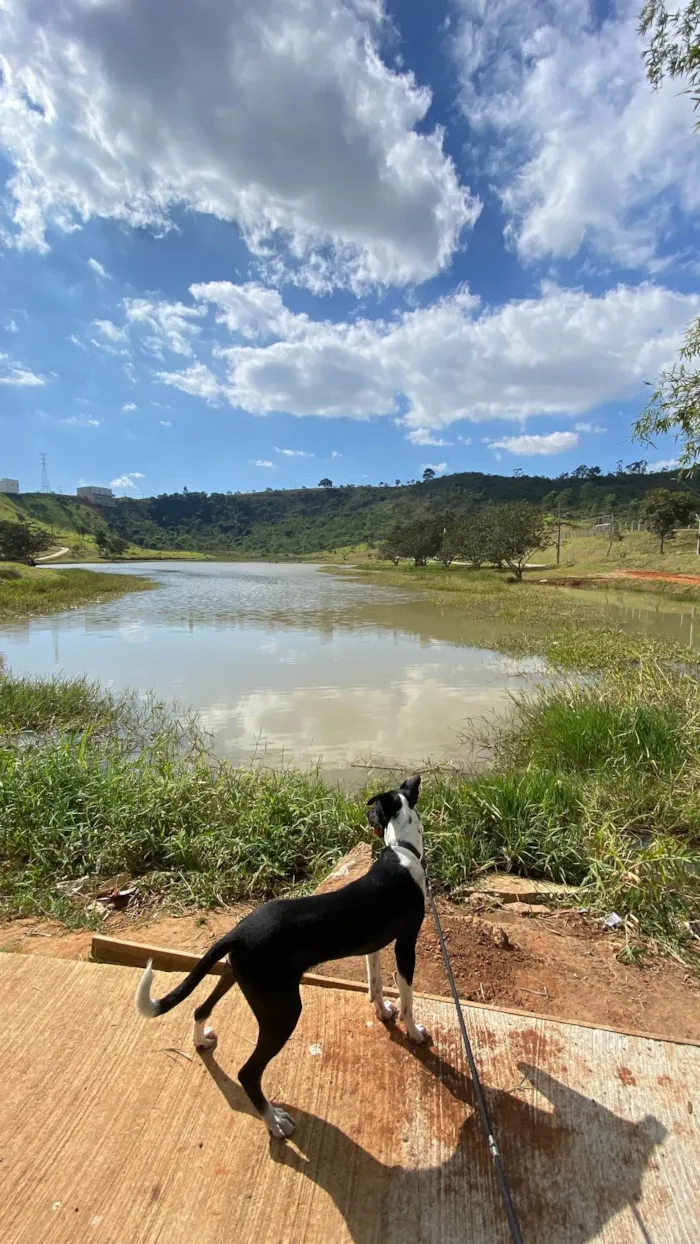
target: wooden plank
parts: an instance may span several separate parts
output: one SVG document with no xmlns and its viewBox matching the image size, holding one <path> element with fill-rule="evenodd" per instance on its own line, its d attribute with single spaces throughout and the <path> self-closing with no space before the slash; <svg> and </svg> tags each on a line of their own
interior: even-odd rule
<svg viewBox="0 0 700 1244">
<path fill-rule="evenodd" d="M 266 1088 L 298 1118 L 292 1142 L 270 1142 L 259 1120 L 253 1117 L 235 1077 L 255 1038 L 256 1024 L 239 991 L 233 991 L 216 1012 L 220 1039 L 216 1052 L 198 1057 L 191 1048 L 191 1007 L 209 991 L 205 981 L 189 1004 L 151 1022 L 138 1018 L 132 1004 L 138 973 L 130 968 L 0 954 L 0 1042 L 4 1053 L 0 1091 L 0 1205 L 4 1244 L 227 1244 L 419 1244 L 507 1244 L 508 1235 L 473 1099 L 451 1003 L 419 999 L 417 1017 L 433 1031 L 433 1050 L 411 1048 L 401 1033 L 376 1022 L 367 1001 L 351 991 L 303 988 L 303 1014 L 294 1036 L 267 1072 Z M 484 1057 L 481 1074 L 527 1244 L 626 1244 L 643 1239 L 659 1244 L 696 1244 L 700 1209 L 700 1050 L 468 1006 L 468 1021 Z M 163 976 L 156 979 L 156 993 L 168 986 Z"/>
<path fill-rule="evenodd" d="M 103 935 L 94 934 L 91 945 L 91 958 L 97 962 L 126 966 L 145 967 L 149 959 L 153 959 L 154 969 L 164 971 L 175 971 L 189 973 L 200 960 L 201 954 L 174 950 L 107 937 Z M 506 1014 L 533 1019 L 554 1020 L 558 1023 L 600 1031 L 600 1026 L 587 1021 L 573 1020 L 522 1009 L 502 1006 L 497 1007 L 473 1000 L 461 1000 L 463 1005 L 471 1009 L 490 1011 L 497 1010 Z M 340 989 L 366 994 L 368 988 L 364 982 L 308 973 L 301 977 L 304 983 L 321 987 Z M 668 1038 L 641 1030 L 606 1027 L 604 1031 L 651 1040 L 662 1040 L 698 1048 L 700 1044 L 692 1039 L 681 1037 Z M 450 1001 L 442 996 L 416 992 L 415 997 L 438 1001 Z M 398 997 L 398 990 L 385 984 L 384 993 L 390 997 Z M 209 974 L 218 975 L 223 974 L 223 964 L 215 964 Z"/>
</svg>

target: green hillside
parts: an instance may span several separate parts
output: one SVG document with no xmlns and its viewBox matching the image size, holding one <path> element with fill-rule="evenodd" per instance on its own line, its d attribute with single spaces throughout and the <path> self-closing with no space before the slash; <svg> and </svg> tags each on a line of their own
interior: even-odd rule
<svg viewBox="0 0 700 1244">
<path fill-rule="evenodd" d="M 431 516 L 443 519 L 468 514 L 493 503 L 521 500 L 533 502 L 553 513 L 560 498 L 563 512 L 580 523 L 613 512 L 619 517 L 634 517 L 645 494 L 652 488 L 689 488 L 686 480 L 679 485 L 673 473 L 642 474 L 630 472 L 602 475 L 594 467 L 587 475 L 554 480 L 543 476 L 501 476 L 472 472 L 449 475 L 426 482 L 392 487 L 351 486 L 259 492 L 247 494 L 188 492 L 141 499 L 119 498 L 115 506 L 102 509 L 73 497 L 37 494 L 14 497 L 0 496 L 0 518 L 23 516 L 49 529 L 57 545 L 68 544 L 72 555 L 83 558 L 96 555 L 95 536 L 99 529 L 111 528 L 130 543 L 126 556 L 153 551 L 166 555 L 188 550 L 206 554 L 238 556 L 302 556 L 374 544 L 382 540 L 394 523 Z"/>
</svg>

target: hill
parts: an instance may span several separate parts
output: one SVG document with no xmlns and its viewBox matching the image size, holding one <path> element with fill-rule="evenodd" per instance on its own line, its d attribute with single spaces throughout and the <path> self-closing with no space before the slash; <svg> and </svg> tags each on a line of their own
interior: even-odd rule
<svg viewBox="0 0 700 1244">
<path fill-rule="evenodd" d="M 603 475 L 592 467 L 587 474 L 553 480 L 544 476 L 505 476 L 466 472 L 402 486 L 351 486 L 233 494 L 184 491 L 145 499 L 120 498 L 109 508 L 97 507 L 74 497 L 28 493 L 19 497 L 0 496 L 0 517 L 24 517 L 45 526 L 59 543 L 66 543 L 75 556 L 95 556 L 95 536 L 100 529 L 114 530 L 129 542 L 127 556 L 152 551 L 168 555 L 182 550 L 238 557 L 276 557 L 309 555 L 380 542 L 394 523 L 429 517 L 449 518 L 468 514 L 500 501 L 527 500 L 555 512 L 559 500 L 566 515 L 579 522 L 593 522 L 597 516 L 613 512 L 620 517 L 634 517 L 646 492 L 654 488 L 689 487 L 668 472 L 646 474 L 625 472 Z"/>
</svg>

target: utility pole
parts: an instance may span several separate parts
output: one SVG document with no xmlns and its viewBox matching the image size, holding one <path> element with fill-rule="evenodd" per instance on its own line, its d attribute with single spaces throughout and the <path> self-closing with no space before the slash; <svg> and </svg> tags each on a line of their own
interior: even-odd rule
<svg viewBox="0 0 700 1244">
<path fill-rule="evenodd" d="M 556 563 L 558 567 L 560 564 L 561 538 L 561 501 L 559 497 L 557 500 L 557 554 Z"/>
<path fill-rule="evenodd" d="M 41 485 L 40 490 L 42 494 L 48 494 L 51 492 L 48 475 L 47 462 L 47 453 L 41 453 L 40 455 L 42 468 L 41 479 Z"/>
</svg>

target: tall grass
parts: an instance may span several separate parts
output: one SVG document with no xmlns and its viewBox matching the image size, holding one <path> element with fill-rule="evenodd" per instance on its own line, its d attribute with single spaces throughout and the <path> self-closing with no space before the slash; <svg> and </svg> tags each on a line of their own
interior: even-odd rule
<svg viewBox="0 0 700 1244">
<path fill-rule="evenodd" d="M 326 873 L 341 854 L 368 835 L 364 805 L 367 792 L 351 795 L 326 784 L 319 773 L 234 768 L 212 756 L 194 721 L 181 721 L 157 705 L 106 696 L 90 684 L 38 683 L 7 679 L 0 689 L 0 900 L 9 912 L 47 912 L 73 921 L 84 918 L 59 885 L 68 879 L 130 873 L 141 891 L 207 905 L 251 895 L 262 897 L 309 885 Z M 630 919 L 640 936 L 677 949 L 687 942 L 683 922 L 700 913 L 700 749 L 696 685 L 690 677 L 651 666 L 632 680 L 612 675 L 594 686 L 559 687 L 518 703 L 516 723 L 504 729 L 495 772 L 467 779 L 439 776 L 425 782 L 421 797 L 430 872 L 435 882 L 449 890 L 487 867 L 579 885 L 581 902 L 601 912 L 613 909 Z M 38 741 L 23 746 L 21 731 L 40 727 L 42 711 L 52 728 Z"/>
</svg>

